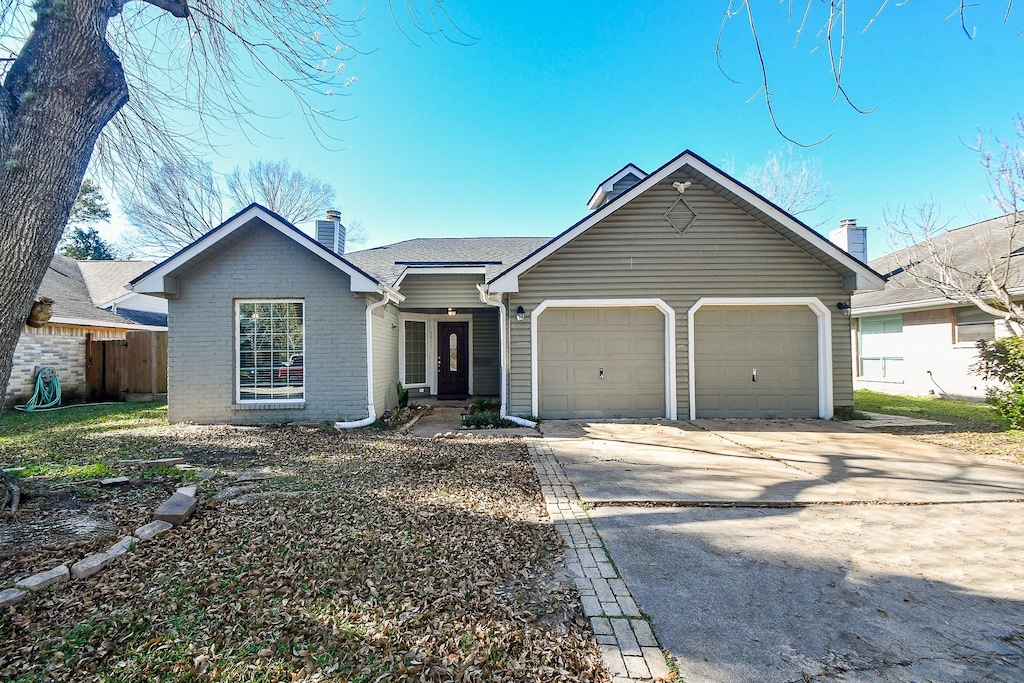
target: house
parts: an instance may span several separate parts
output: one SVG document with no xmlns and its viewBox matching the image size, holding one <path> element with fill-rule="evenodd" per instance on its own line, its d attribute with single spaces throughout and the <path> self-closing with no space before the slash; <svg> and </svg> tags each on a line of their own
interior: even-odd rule
<svg viewBox="0 0 1024 683">
<path fill-rule="evenodd" d="M 5 405 L 23 404 L 31 397 L 35 387 L 36 367 L 52 366 L 57 372 L 65 402 L 86 399 L 86 356 L 87 340 L 125 340 L 128 332 L 139 330 L 166 331 L 166 301 L 159 298 L 135 293 L 124 288 L 132 278 L 155 265 L 147 261 L 78 261 L 56 254 L 51 261 L 37 295 L 54 300 L 49 321 L 41 327 L 24 327 L 15 350 L 10 381 L 5 399 Z"/>
<path fill-rule="evenodd" d="M 964 298 L 943 296 L 936 287 L 924 286 L 902 266 L 928 259 L 925 245 L 919 244 L 870 262 L 875 270 L 889 275 L 889 282 L 883 290 L 860 293 L 852 297 L 852 308 L 855 357 L 855 386 L 892 394 L 954 396 L 970 398 L 984 398 L 987 384 L 969 369 L 977 360 L 976 341 L 1011 335 L 1004 321 L 979 309 Z M 1010 293 L 1018 300 L 1024 299 L 1024 233 L 1013 227 L 1012 214 L 946 231 L 932 240 L 935 250 L 962 272 L 984 274 L 995 266 L 996 272 L 1005 272 Z"/>
<path fill-rule="evenodd" d="M 630 164 L 600 183 L 589 202 L 590 214 L 554 238 L 459 238 L 417 239 L 345 255 L 344 230 L 336 213 L 317 223 L 316 240 L 264 208 L 254 204 L 133 281 L 132 291 L 166 297 L 169 309 L 169 420 L 202 423 L 335 420 L 343 427 L 367 424 L 397 402 L 395 384 L 400 381 L 415 394 L 443 397 L 488 396 L 499 398 L 505 416 L 547 418 L 830 417 L 835 407 L 853 405 L 850 319 L 841 313 L 853 291 L 883 288 L 884 280 L 876 272 L 697 155 L 687 150 L 650 174 Z"/>
</svg>

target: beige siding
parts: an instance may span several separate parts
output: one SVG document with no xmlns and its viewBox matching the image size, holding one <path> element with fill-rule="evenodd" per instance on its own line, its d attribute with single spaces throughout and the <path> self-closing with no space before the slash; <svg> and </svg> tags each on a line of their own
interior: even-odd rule
<svg viewBox="0 0 1024 683">
<path fill-rule="evenodd" d="M 544 299 L 661 298 L 676 311 L 676 390 L 679 417 L 688 415 L 687 310 L 701 297 L 817 296 L 832 311 L 834 404 L 852 406 L 852 375 L 849 320 L 835 309 L 836 302 L 849 300 L 843 293 L 841 276 L 735 205 L 696 182 L 686 192 L 686 199 L 700 216 L 683 236 L 667 223 L 663 215 L 678 195 L 671 182 L 693 180 L 678 172 L 604 220 L 520 277 L 518 294 L 509 295 L 510 310 L 521 304 L 529 314 Z M 531 411 L 530 317 L 523 322 L 511 321 L 511 414 L 525 414 Z"/>
<path fill-rule="evenodd" d="M 482 306 L 476 285 L 483 283 L 483 275 L 413 275 L 405 276 L 400 285 L 399 291 L 406 298 L 401 305 L 403 310 L 422 309 L 444 309 L 451 307 L 457 309 L 474 308 Z"/>
<path fill-rule="evenodd" d="M 398 310 L 392 303 L 376 309 L 372 312 L 374 406 L 378 417 L 386 410 L 397 406 L 398 356 Z"/>
<path fill-rule="evenodd" d="M 499 314 L 496 308 L 474 310 L 472 323 L 473 339 L 473 359 L 474 379 L 473 394 L 480 396 L 497 396 L 500 392 L 500 355 Z"/>
</svg>

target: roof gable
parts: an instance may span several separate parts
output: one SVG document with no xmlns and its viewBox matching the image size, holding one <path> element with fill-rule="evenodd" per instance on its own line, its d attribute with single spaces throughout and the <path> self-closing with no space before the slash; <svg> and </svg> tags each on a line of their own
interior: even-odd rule
<svg viewBox="0 0 1024 683">
<path fill-rule="evenodd" d="M 325 247 L 280 216 L 258 204 L 251 204 L 212 230 L 136 278 L 128 285 L 134 292 L 171 295 L 178 293 L 173 273 L 228 236 L 256 221 L 265 226 L 275 230 L 296 244 L 350 276 L 352 292 L 379 292 L 382 286 L 376 279 L 344 258 Z"/>
<path fill-rule="evenodd" d="M 691 151 L 686 150 L 646 177 L 642 181 L 592 213 L 514 265 L 488 281 L 488 290 L 495 293 L 518 291 L 518 277 L 631 201 L 667 178 L 673 173 L 686 167 L 708 180 L 713 189 L 727 196 L 743 209 L 763 220 L 771 221 L 772 227 L 783 233 L 808 253 L 818 252 L 822 261 L 849 279 L 849 290 L 881 289 L 885 282 L 883 276 L 855 258 L 797 219 Z"/>
</svg>

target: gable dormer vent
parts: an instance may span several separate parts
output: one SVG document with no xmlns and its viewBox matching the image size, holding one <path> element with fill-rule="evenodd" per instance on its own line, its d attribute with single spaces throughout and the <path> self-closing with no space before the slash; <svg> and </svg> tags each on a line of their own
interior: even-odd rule
<svg viewBox="0 0 1024 683">
<path fill-rule="evenodd" d="M 609 203 L 622 194 L 626 192 L 647 177 L 647 173 L 630 163 L 599 184 L 588 203 L 588 207 L 592 210 L 596 210 Z"/>
<path fill-rule="evenodd" d="M 340 212 L 334 209 L 326 211 L 326 220 L 316 220 L 316 240 L 321 244 L 337 254 L 343 254 L 345 250 L 346 227 L 340 222 Z"/>
</svg>

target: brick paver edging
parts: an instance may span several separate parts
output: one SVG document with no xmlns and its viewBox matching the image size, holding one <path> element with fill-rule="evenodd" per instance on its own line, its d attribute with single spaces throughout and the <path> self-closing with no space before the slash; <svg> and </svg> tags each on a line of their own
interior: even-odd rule
<svg viewBox="0 0 1024 683">
<path fill-rule="evenodd" d="M 567 568 L 572 572 L 580 592 L 585 615 L 589 617 L 599 645 L 605 667 L 613 677 L 613 682 L 658 680 L 672 677 L 664 653 L 658 645 L 649 623 L 645 620 L 621 577 L 607 555 L 596 529 L 582 507 L 577 493 L 546 443 L 538 440 L 528 442 L 527 446 L 538 474 L 548 514 L 568 546 L 565 555 Z"/>
</svg>

